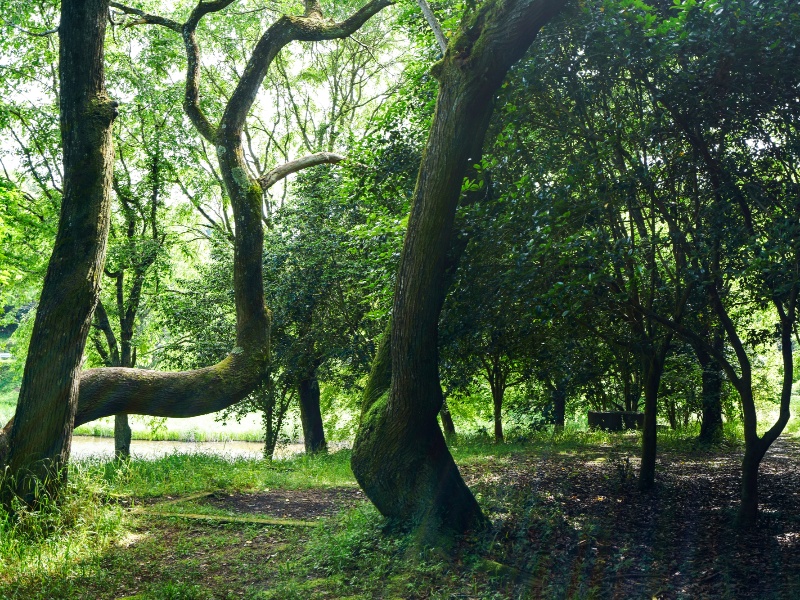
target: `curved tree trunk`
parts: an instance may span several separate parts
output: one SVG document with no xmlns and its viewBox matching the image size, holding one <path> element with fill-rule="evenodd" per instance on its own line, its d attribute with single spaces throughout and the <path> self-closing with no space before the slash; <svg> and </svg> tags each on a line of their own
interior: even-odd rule
<svg viewBox="0 0 800 600">
<path fill-rule="evenodd" d="M 184 24 L 137 12 L 143 23 L 161 25 L 181 34 L 184 40 L 188 56 L 184 108 L 197 131 L 215 146 L 225 187 L 233 209 L 235 228 L 234 253 L 234 286 L 236 317 L 236 346 L 226 358 L 215 365 L 194 371 L 172 372 L 119 368 L 92 369 L 81 374 L 80 395 L 75 422 L 76 426 L 98 418 L 122 413 L 174 417 L 191 417 L 223 409 L 245 398 L 264 378 L 269 360 L 270 316 L 265 305 L 262 268 L 263 234 L 262 215 L 263 187 L 258 180 L 249 176 L 242 145 L 243 125 L 271 63 L 283 47 L 293 41 L 318 41 L 345 38 L 357 30 L 371 17 L 390 4 L 390 0 L 373 0 L 343 21 L 337 23 L 323 18 L 318 3 L 306 0 L 306 15 L 299 17 L 282 16 L 260 38 L 226 106 L 218 128 L 213 125 L 202 111 L 199 99 L 199 49 L 194 35 L 199 21 L 209 13 L 224 9 L 232 0 L 200 2 Z"/>
<path fill-rule="evenodd" d="M 462 532 L 485 521 L 480 509 L 460 475 L 435 418 L 444 402 L 438 376 L 437 325 L 446 290 L 444 283 L 446 257 L 451 244 L 452 226 L 463 180 L 472 159 L 478 157 L 493 108 L 493 98 L 511 65 L 521 57 L 540 29 L 565 3 L 561 0 L 489 0 L 463 23 L 434 72 L 440 82 L 436 110 L 420 169 L 396 283 L 390 341 L 382 343 L 366 392 L 360 427 L 353 447 L 352 468 L 362 488 L 383 515 L 407 525 L 419 526 L 423 535 L 445 531 Z"/>
<path fill-rule="evenodd" d="M 325 438 L 320 403 L 320 388 L 316 375 L 310 375 L 302 380 L 299 385 L 299 398 L 302 428 L 303 428 L 305 450 L 308 454 L 327 451 L 327 446 Z"/>
<path fill-rule="evenodd" d="M 52 481 L 52 491 L 57 491 L 63 467 L 68 460 L 78 395 L 80 365 L 102 276 L 110 214 L 110 187 L 113 161 L 112 124 L 116 115 L 116 104 L 106 96 L 104 82 L 103 47 L 109 0 L 63 0 L 61 5 L 59 70 L 61 131 L 64 157 L 64 185 L 59 227 L 37 311 L 15 417 L 5 430 L 8 456 L 0 459 L 16 477 L 16 492 L 29 502 L 34 500 L 33 479 Z"/>
</svg>

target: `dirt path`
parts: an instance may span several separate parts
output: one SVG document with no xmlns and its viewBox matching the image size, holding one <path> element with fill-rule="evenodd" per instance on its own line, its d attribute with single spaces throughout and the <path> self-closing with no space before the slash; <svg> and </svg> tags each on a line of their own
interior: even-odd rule
<svg viewBox="0 0 800 600">
<path fill-rule="evenodd" d="M 206 497 L 203 503 L 216 508 L 243 514 L 260 514 L 281 518 L 309 520 L 333 516 L 342 510 L 354 507 L 358 503 L 367 501 L 361 490 L 353 488 L 329 488 L 325 489 L 283 490 L 255 493 L 219 493 Z"/>
</svg>

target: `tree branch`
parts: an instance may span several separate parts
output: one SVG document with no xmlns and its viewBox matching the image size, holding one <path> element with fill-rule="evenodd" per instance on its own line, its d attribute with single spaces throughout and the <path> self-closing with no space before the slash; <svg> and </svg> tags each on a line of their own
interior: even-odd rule
<svg viewBox="0 0 800 600">
<path fill-rule="evenodd" d="M 271 170 L 257 180 L 265 192 L 279 181 L 292 174 L 307 168 L 323 164 L 335 164 L 345 160 L 345 157 L 334 153 L 326 152 L 322 152 L 302 157 L 288 162 Z"/>
<path fill-rule="evenodd" d="M 281 49 L 292 41 L 320 41 L 345 38 L 357 30 L 370 18 L 385 7 L 394 4 L 393 0 L 373 0 L 341 23 L 331 23 L 324 21 L 315 10 L 309 16 L 297 17 L 284 16 L 267 29 L 257 44 L 227 106 L 221 122 L 228 135 L 238 135 L 251 108 L 268 68 Z"/>
<path fill-rule="evenodd" d="M 137 25 L 158 25 L 166 27 L 178 33 L 182 33 L 182 25 L 174 20 L 147 13 L 141 10 L 111 1 L 109 5 L 125 14 L 140 17 L 137 19 L 132 19 L 127 21 L 123 26 L 127 28 Z"/>
<path fill-rule="evenodd" d="M 448 42 L 446 37 L 443 32 L 441 27 L 427 0 L 416 0 L 425 18 L 433 32 L 443 56 L 447 49 Z"/>
</svg>

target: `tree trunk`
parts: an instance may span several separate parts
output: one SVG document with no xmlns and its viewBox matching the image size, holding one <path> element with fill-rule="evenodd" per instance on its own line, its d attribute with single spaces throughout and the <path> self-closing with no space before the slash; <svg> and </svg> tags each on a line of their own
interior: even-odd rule
<svg viewBox="0 0 800 600">
<path fill-rule="evenodd" d="M 492 99 L 509 69 L 524 53 L 538 31 L 564 4 L 559 0 L 490 0 L 479 7 L 464 23 L 433 72 L 440 82 L 436 110 L 418 177 L 396 283 L 390 339 L 384 342 L 373 366 L 352 458 L 353 471 L 363 489 L 383 515 L 407 525 L 418 526 L 420 535 L 433 542 L 442 532 L 461 532 L 485 522 L 482 512 L 460 475 L 435 418 L 444 402 L 438 376 L 438 319 L 446 291 L 443 281 L 455 213 L 464 177 L 472 159 L 479 155 L 493 107 Z"/>
<path fill-rule="evenodd" d="M 303 430 L 305 450 L 308 454 L 327 451 L 327 446 L 325 438 L 320 403 L 320 389 L 316 375 L 312 374 L 302 379 L 299 385 L 299 400 L 302 426 Z"/>
<path fill-rule="evenodd" d="M 567 393 L 567 384 L 566 380 L 560 379 L 551 389 L 551 395 L 553 407 L 553 417 L 556 432 L 564 430 Z"/>
<path fill-rule="evenodd" d="M 115 422 L 114 432 L 115 450 L 115 458 L 118 460 L 126 460 L 130 458 L 130 449 L 132 437 L 132 432 L 130 427 L 128 414 L 118 414 L 114 416 Z M 121 317 L 121 351 L 120 355 L 121 367 L 131 368 L 135 368 L 135 354 L 132 347 L 133 329 L 133 321 L 135 318 L 135 314 L 138 309 L 138 299 L 137 297 L 135 309 L 131 310 L 129 317 Z"/>
<path fill-rule="evenodd" d="M 449 441 L 454 440 L 457 434 L 452 416 L 449 410 L 448 404 L 446 400 L 443 400 L 442 407 L 440 410 L 439 415 L 442 423 L 442 427 L 445 437 Z"/>
<path fill-rule="evenodd" d="M 108 0 L 63 0 L 61 5 L 59 70 L 61 135 L 63 148 L 64 182 L 59 227 L 38 307 L 15 415 L 6 442 L 9 452 L 5 462 L 16 479 L 16 492 L 27 501 L 34 501 L 34 479 L 52 482 L 51 491 L 58 491 L 63 468 L 68 460 L 77 402 L 80 365 L 102 276 L 110 214 L 110 188 L 113 163 L 112 126 L 116 113 L 116 104 L 105 95 L 103 47 L 108 11 Z"/>
<path fill-rule="evenodd" d="M 723 429 L 721 400 L 722 384 L 722 373 L 721 368 L 715 360 L 701 347 L 696 347 L 695 352 L 702 369 L 702 411 L 701 428 L 698 441 L 705 444 L 715 444 L 721 442 Z M 718 330 L 714 333 L 713 344 L 714 348 L 721 353 L 724 348 L 722 333 Z"/>
<path fill-rule="evenodd" d="M 762 444 L 753 444 L 748 448 L 746 448 L 742 463 L 742 478 L 741 485 L 740 504 L 737 516 L 737 525 L 744 527 L 749 527 L 756 523 L 758 515 L 758 502 L 759 498 L 758 485 L 759 466 L 765 452 L 758 447 Z"/>
<path fill-rule="evenodd" d="M 130 449 L 132 434 L 127 414 L 115 415 L 114 439 L 115 445 L 115 458 L 118 460 L 126 460 L 130 458 Z"/>
<path fill-rule="evenodd" d="M 666 349 L 661 349 L 655 355 L 651 355 L 644 365 L 643 373 L 644 383 L 645 405 L 644 425 L 642 435 L 642 454 L 640 472 L 638 484 L 641 490 L 649 490 L 654 486 L 657 449 L 657 424 L 658 392 L 666 355 Z"/>
<path fill-rule="evenodd" d="M 504 437 L 502 423 L 502 408 L 504 396 L 504 388 L 498 384 L 494 384 L 490 386 L 492 395 L 493 405 L 494 437 L 495 444 L 499 444 L 504 442 Z"/>
</svg>

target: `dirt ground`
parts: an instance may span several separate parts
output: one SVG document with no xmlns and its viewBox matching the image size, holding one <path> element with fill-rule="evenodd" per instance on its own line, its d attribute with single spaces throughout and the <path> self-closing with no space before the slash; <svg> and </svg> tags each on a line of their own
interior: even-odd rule
<svg viewBox="0 0 800 600">
<path fill-rule="evenodd" d="M 636 488 L 637 460 L 631 455 L 600 449 L 595 453 L 519 455 L 488 468 L 484 465 L 463 468 L 467 481 L 484 499 L 495 526 L 495 560 L 516 568 L 515 594 L 535 598 L 759 598 L 800 598 L 800 444 L 782 438 L 769 452 L 760 471 L 761 518 L 755 530 L 741 533 L 733 525 L 738 498 L 741 454 L 667 453 L 660 458 L 656 489 L 646 494 Z"/>
<path fill-rule="evenodd" d="M 478 495 L 494 526 L 484 534 L 495 540 L 488 557 L 504 567 L 505 582 L 498 581 L 498 591 L 510 597 L 551 598 L 770 598 L 800 598 L 800 444 L 781 438 L 763 461 L 760 478 L 762 515 L 757 528 L 742 533 L 732 523 L 737 507 L 741 451 L 717 452 L 661 453 L 655 490 L 644 494 L 635 487 L 639 461 L 634 454 L 607 447 L 565 453 L 547 451 L 490 458 L 461 467 L 467 482 Z M 310 520 L 329 516 L 367 501 L 360 490 L 349 488 L 280 490 L 256 493 L 220 492 L 203 499 L 202 503 L 239 514 Z M 462 558 L 475 549 L 475 537 L 461 545 Z"/>
<path fill-rule="evenodd" d="M 221 509 L 239 513 L 283 518 L 308 520 L 332 516 L 345 509 L 354 507 L 358 503 L 367 501 L 361 490 L 350 488 L 328 488 L 326 489 L 283 490 L 255 493 L 217 493 L 204 499 L 203 503 Z"/>
</svg>

